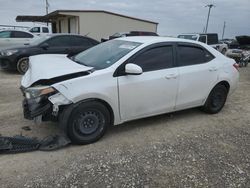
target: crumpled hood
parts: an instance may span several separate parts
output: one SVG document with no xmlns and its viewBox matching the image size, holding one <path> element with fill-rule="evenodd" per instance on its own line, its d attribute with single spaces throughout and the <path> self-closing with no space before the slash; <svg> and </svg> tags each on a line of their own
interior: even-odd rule
<svg viewBox="0 0 250 188">
<path fill-rule="evenodd" d="M 45 54 L 47 55 L 42 55 L 30 56 L 29 61 L 29 68 L 28 70 L 22 78 L 21 83 L 22 87 L 26 88 L 30 86 L 34 83 L 40 80 L 46 80 L 65 75 L 73 74 L 74 73 L 85 72 L 94 68 L 90 67 L 89 67 L 76 63 L 68 58 L 67 55 L 55 54 Z"/>
</svg>

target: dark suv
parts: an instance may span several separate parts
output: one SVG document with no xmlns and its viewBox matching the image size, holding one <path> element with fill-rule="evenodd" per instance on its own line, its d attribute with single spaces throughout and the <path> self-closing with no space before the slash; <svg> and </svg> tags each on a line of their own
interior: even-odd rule
<svg viewBox="0 0 250 188">
<path fill-rule="evenodd" d="M 41 54 L 65 54 L 74 55 L 79 53 L 89 48 L 99 44 L 99 42 L 93 39 L 79 35 L 65 34 L 54 34 L 52 35 L 44 36 L 35 40 L 29 44 L 25 46 L 8 49 L 0 51 L 0 66 L 2 69 L 13 70 L 18 70 L 19 73 L 23 74 L 27 71 L 28 67 L 29 56 Z"/>
</svg>

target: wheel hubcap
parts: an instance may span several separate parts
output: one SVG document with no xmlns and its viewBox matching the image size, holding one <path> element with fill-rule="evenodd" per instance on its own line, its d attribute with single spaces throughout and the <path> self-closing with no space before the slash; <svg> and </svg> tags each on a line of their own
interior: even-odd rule
<svg viewBox="0 0 250 188">
<path fill-rule="evenodd" d="M 81 113 L 77 119 L 76 120 L 74 124 L 75 124 L 75 127 L 78 133 L 86 135 L 94 133 L 103 122 L 103 118 L 101 116 L 99 112 L 92 111 L 88 111 L 88 112 Z"/>
<path fill-rule="evenodd" d="M 28 61 L 29 63 L 28 59 L 25 59 L 21 61 L 19 66 L 22 72 L 26 72 L 28 69 Z"/>
</svg>

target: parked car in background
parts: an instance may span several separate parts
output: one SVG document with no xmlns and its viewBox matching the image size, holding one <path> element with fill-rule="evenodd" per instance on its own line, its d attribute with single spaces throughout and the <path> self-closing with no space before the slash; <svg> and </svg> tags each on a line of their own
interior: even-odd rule
<svg viewBox="0 0 250 188">
<path fill-rule="evenodd" d="M 217 33 L 206 33 L 198 34 L 192 33 L 194 34 L 183 34 L 176 36 L 179 38 L 187 39 L 192 40 L 199 41 L 209 45 L 216 49 L 223 54 L 225 54 L 228 48 L 227 44 L 223 43 L 224 42 L 219 42 L 218 35 Z"/>
<path fill-rule="evenodd" d="M 123 37 L 134 36 L 158 36 L 158 34 L 154 32 L 144 31 L 131 31 L 129 32 L 119 32 L 112 35 L 107 39 L 102 38 L 101 41 L 102 42 L 103 42 L 117 38 Z"/>
<path fill-rule="evenodd" d="M 234 39 L 221 39 L 220 42 L 222 42 L 228 45 L 229 45 L 236 40 Z"/>
<path fill-rule="evenodd" d="M 102 43 L 72 57 L 60 55 L 39 55 L 30 57 L 30 67 L 22 79 L 21 86 L 25 98 L 23 102 L 24 117 L 28 119 L 47 120 L 58 120 L 61 126 L 73 143 L 80 144 L 92 143 L 102 137 L 108 126 L 120 124 L 127 121 L 194 107 L 200 107 L 206 112 L 211 114 L 218 113 L 223 107 L 229 94 L 235 90 L 238 82 L 239 73 L 235 61 L 226 57 L 208 45 L 194 41 L 174 38 L 160 37 L 124 37 Z"/>
<path fill-rule="evenodd" d="M 227 51 L 226 56 L 227 56 L 234 59 L 234 60 L 240 64 L 242 63 L 246 66 L 250 59 L 249 57 L 250 51 L 250 36 L 236 36 L 236 40 L 230 43 L 229 46 L 229 50 Z M 244 61 L 246 62 L 241 62 Z"/>
<path fill-rule="evenodd" d="M 99 42 L 91 38 L 86 37 L 78 35 L 68 34 L 52 34 L 54 35 L 43 36 L 36 40 L 35 40 L 28 45 L 20 47 L 13 48 L 0 51 L 0 67 L 3 69 L 14 70 L 18 70 L 18 72 L 22 74 L 26 72 L 28 68 L 29 64 L 29 56 L 41 54 L 63 54 L 74 55 L 96 45 L 100 43 Z"/>
<path fill-rule="evenodd" d="M 10 48 L 14 46 L 19 46 L 23 45 L 27 43 L 30 43 L 35 37 L 36 39 L 35 35 L 29 32 L 16 30 L 2 30 L 4 31 L 0 31 L 0 49 Z"/>
<path fill-rule="evenodd" d="M 39 36 L 51 34 L 51 29 L 50 31 L 49 27 L 45 26 L 37 26 L 33 27 L 28 31 L 34 34 Z"/>
</svg>

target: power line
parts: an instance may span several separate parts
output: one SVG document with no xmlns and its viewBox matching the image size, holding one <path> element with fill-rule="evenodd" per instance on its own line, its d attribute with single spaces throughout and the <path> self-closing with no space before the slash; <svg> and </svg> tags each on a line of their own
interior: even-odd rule
<svg viewBox="0 0 250 188">
<path fill-rule="evenodd" d="M 215 5 L 211 4 L 209 4 L 204 7 L 207 7 L 209 8 L 207 19 L 205 31 L 205 33 L 207 33 L 208 25 L 209 21 L 210 13 L 212 7 L 215 7 Z"/>
</svg>

